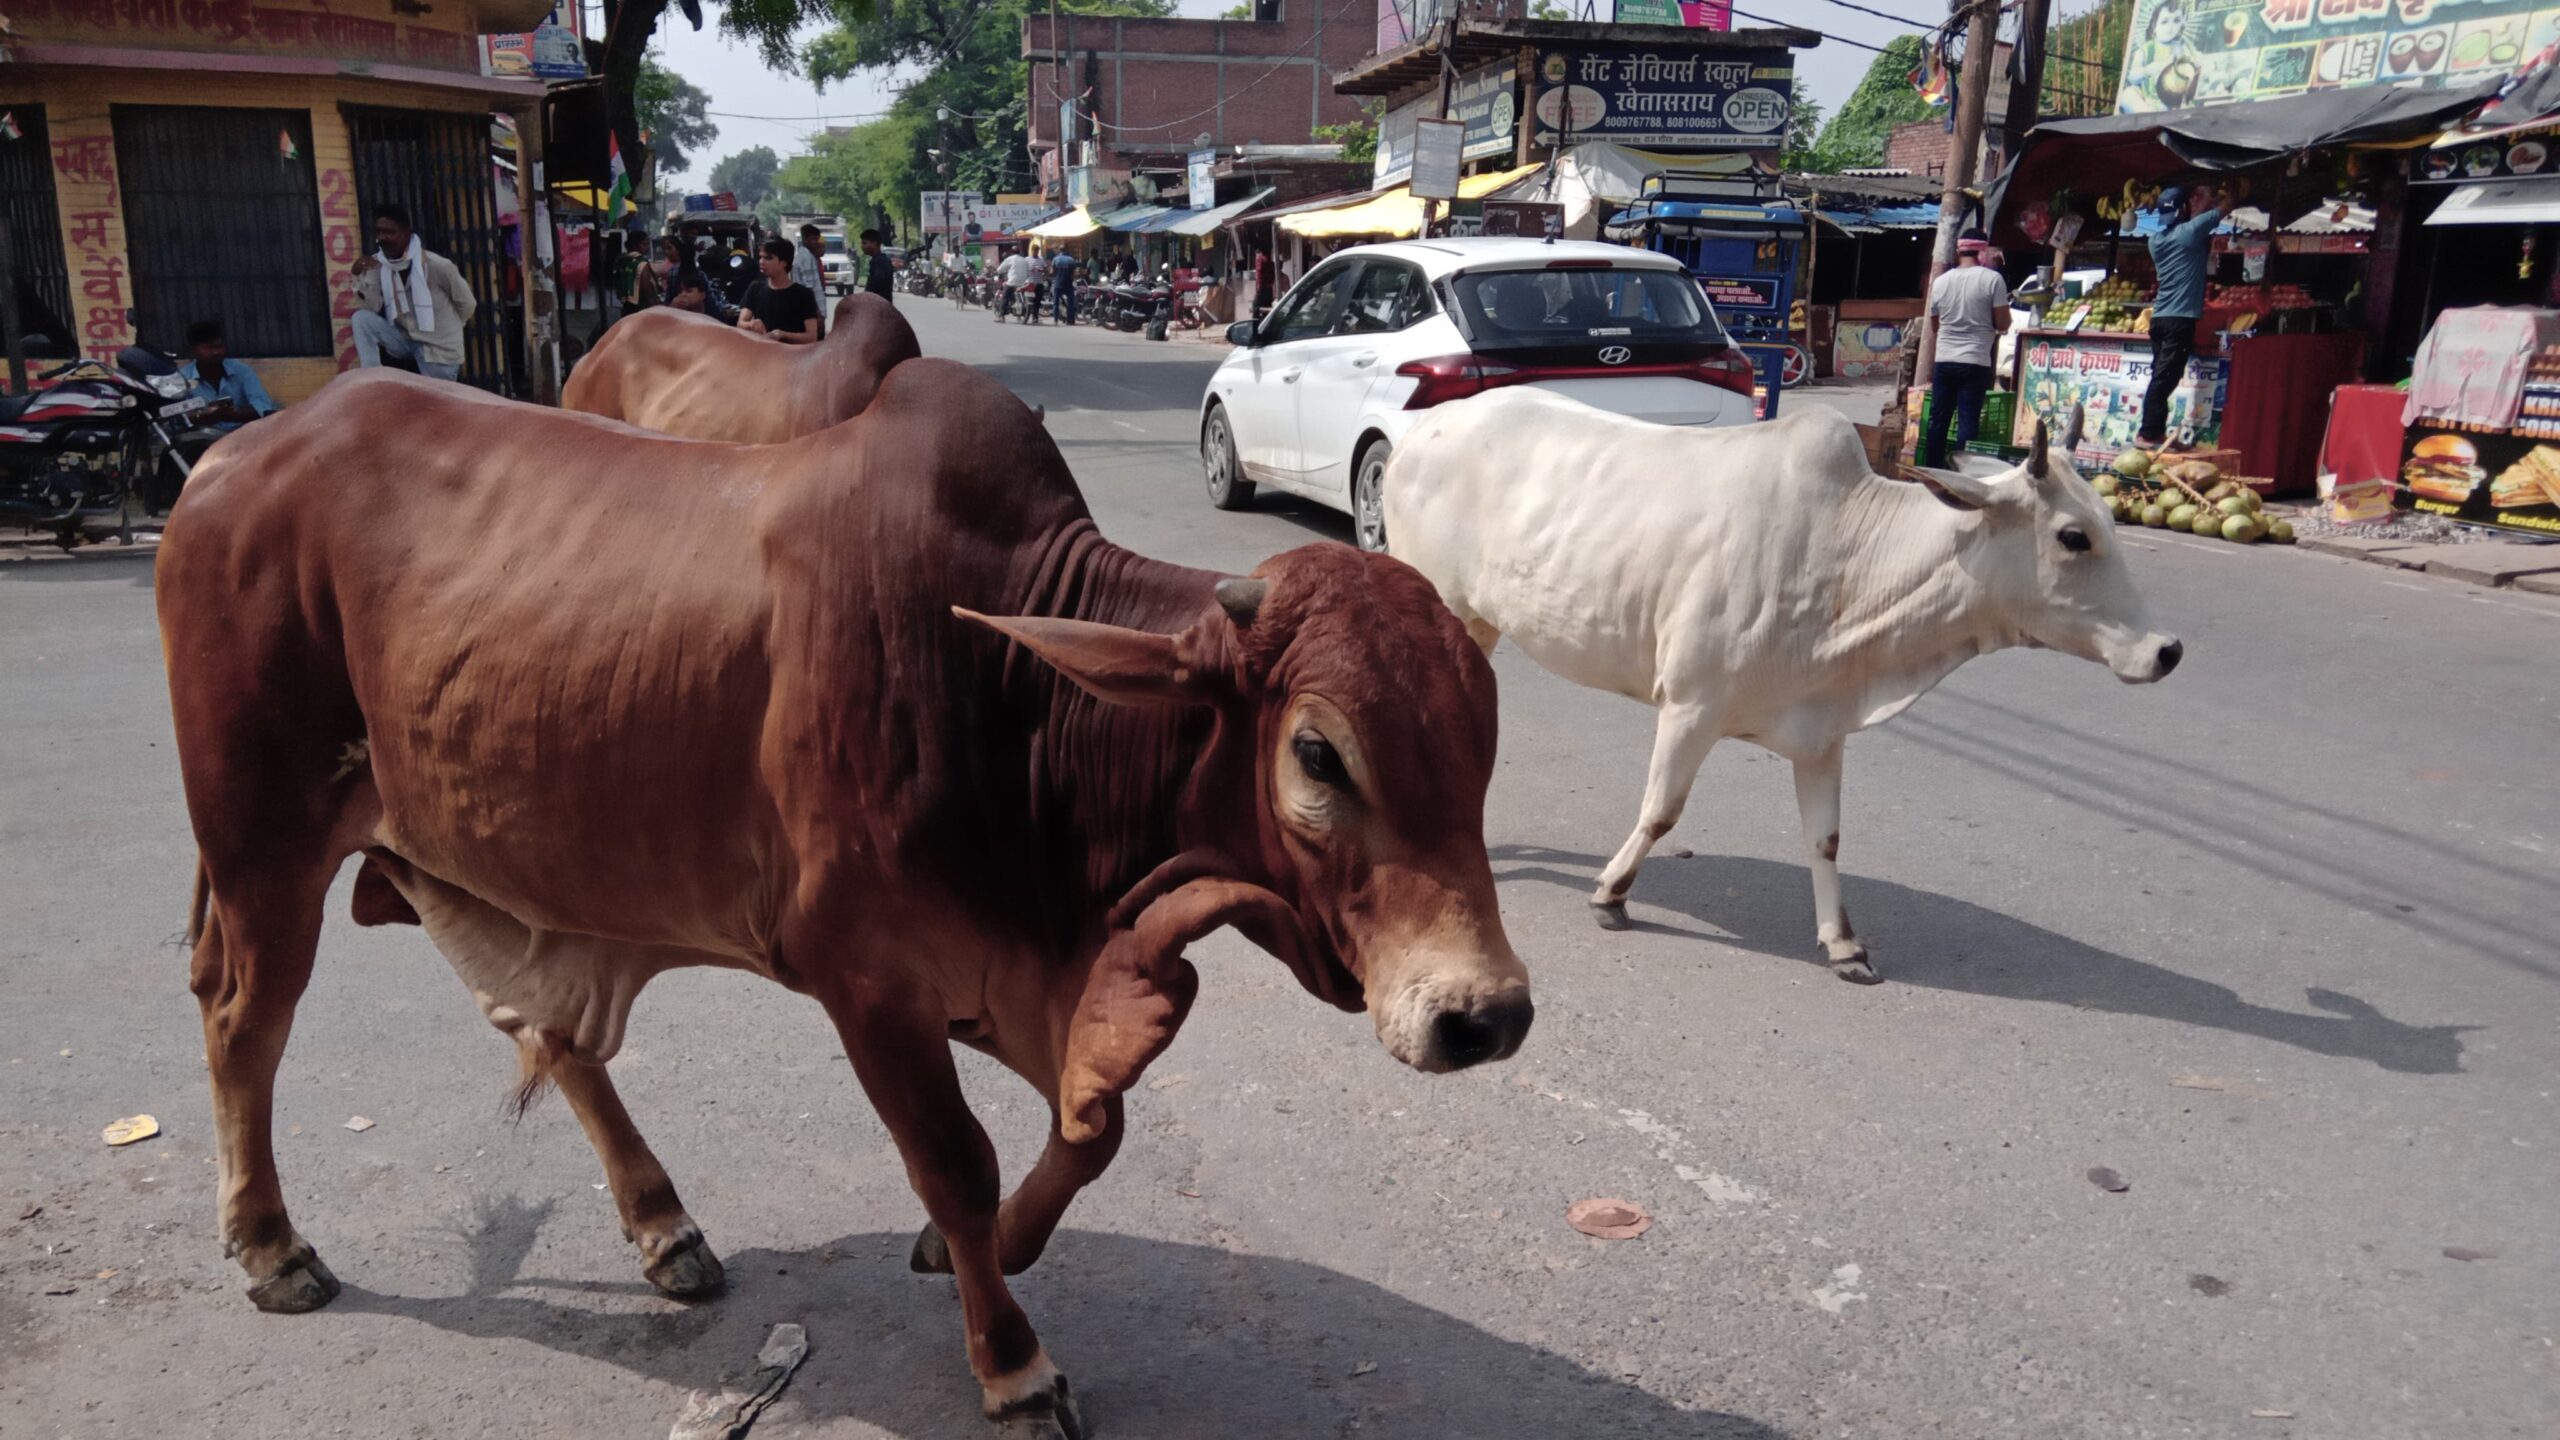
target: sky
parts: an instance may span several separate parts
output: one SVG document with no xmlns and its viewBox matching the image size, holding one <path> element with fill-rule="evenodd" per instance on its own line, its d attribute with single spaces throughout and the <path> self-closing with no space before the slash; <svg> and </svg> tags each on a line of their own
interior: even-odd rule
<svg viewBox="0 0 2560 1440">
<path fill-rule="evenodd" d="M 667 178 L 670 191 L 702 186 L 718 157 L 761 143 L 788 157 L 804 137 L 828 123 L 855 123 L 883 111 L 895 93 L 894 78 L 865 76 L 818 91 L 805 78 L 768 71 L 752 47 L 720 35 L 713 15 L 697 35 L 672 7 L 660 24 L 657 41 L 660 60 L 709 94 L 720 138 L 703 149 L 686 176 Z M 1761 19 L 1736 19 L 1741 26 L 1777 21 L 1825 32 L 1825 43 L 1797 54 L 1797 90 L 1832 112 L 1850 95 L 1875 55 L 1846 41 L 1880 46 L 1900 33 L 1917 33 L 1947 13 L 1943 0 L 1855 0 L 1864 10 L 1833 0 L 1744 0 L 1744 7 Z M 1228 0 L 1181 0 L 1181 14 L 1209 18 L 1228 8 Z M 2064 0 L 2054 7 L 2058 17 L 2091 9 L 2098 0 Z M 1865 11 L 1907 16 L 1912 23 L 1901 25 Z M 591 4 L 590 23 L 600 23 Z"/>
</svg>

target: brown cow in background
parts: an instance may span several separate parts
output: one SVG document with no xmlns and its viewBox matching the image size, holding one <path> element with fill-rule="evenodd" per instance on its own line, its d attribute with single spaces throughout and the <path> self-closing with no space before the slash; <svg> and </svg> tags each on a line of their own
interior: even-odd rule
<svg viewBox="0 0 2560 1440">
<path fill-rule="evenodd" d="M 609 327 L 570 375 L 561 400 L 565 408 L 622 420 L 666 435 L 757 444 L 796 439 L 850 419 L 868 407 L 890 369 L 922 353 L 912 329 L 887 299 L 860 291 L 838 300 L 827 335 L 815 345 L 786 345 L 691 312 L 661 306 L 629 315 Z"/>
<path fill-rule="evenodd" d="M 1369 1015 L 1386 1050 L 1419 1070 L 1448 1071 L 1513 1053 L 1532 1019 L 1527 978 L 1504 933 L 1481 829 L 1497 734 L 1493 671 L 1425 581 L 1400 562 L 1328 543 L 1282 553 L 1241 581 L 1147 559 L 1101 538 L 1051 437 L 1001 385 L 967 367 L 926 359 L 896 367 L 861 417 L 802 441 L 759 448 L 677 440 L 380 369 L 340 377 L 309 402 L 222 440 L 197 468 L 161 545 L 157 589 L 182 774 L 200 855 L 190 983 L 202 1007 L 221 1161 L 221 1232 L 264 1310 L 321 1307 L 338 1284 L 289 1219 L 270 1144 L 273 1080 L 315 952 L 331 877 L 360 853 L 359 920 L 419 920 L 538 1079 L 556 1081 L 595 1145 L 650 1281 L 679 1297 L 716 1290 L 723 1272 L 606 1077 L 633 1000 L 657 972 L 706 964 L 765 974 L 824 1005 L 930 1216 L 913 1262 L 955 1273 L 985 1412 L 1026 1437 L 1080 1435 L 1070 1393 L 1002 1278 L 1036 1260 L 1075 1193 L 1104 1170 L 1124 1134 L 1123 1093 L 1174 1037 L 1198 986 L 1183 946 L 1227 924 L 1279 957 L 1318 999 Z M 1049 1099 L 1055 1122 L 1038 1164 L 1001 1205 L 996 1154 L 961 1096 L 950 1041 L 991 1053 Z"/>
</svg>

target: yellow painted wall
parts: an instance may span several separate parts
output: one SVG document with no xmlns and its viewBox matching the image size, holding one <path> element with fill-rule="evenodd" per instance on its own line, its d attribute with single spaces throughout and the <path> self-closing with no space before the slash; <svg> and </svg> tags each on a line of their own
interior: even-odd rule
<svg viewBox="0 0 2560 1440">
<path fill-rule="evenodd" d="M 341 103 L 484 114 L 492 107 L 487 96 L 335 76 L 302 77 L 0 65 L 0 107 L 42 104 L 48 126 L 76 337 L 84 353 L 107 359 L 135 339 L 128 317 L 132 294 L 122 210 L 116 184 L 110 110 L 116 104 L 230 106 L 308 111 L 331 298 L 333 355 L 245 360 L 280 404 L 307 398 L 337 372 L 354 364 L 351 322 L 356 303 L 351 268 L 368 243 L 370 225 L 358 211 L 353 183 L 350 141 L 339 107 Z"/>
</svg>

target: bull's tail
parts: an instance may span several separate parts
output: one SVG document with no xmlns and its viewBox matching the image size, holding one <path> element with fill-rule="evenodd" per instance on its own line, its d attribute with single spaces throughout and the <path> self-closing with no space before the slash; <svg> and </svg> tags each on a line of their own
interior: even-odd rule
<svg viewBox="0 0 2560 1440">
<path fill-rule="evenodd" d="M 195 863 L 191 897 L 185 935 L 187 945 L 191 951 L 197 946 L 203 933 L 209 907 L 210 895 L 209 875 L 200 853 Z"/>
<path fill-rule="evenodd" d="M 530 1031 L 517 1035 L 521 1079 L 504 1106 L 504 1113 L 511 1123 L 520 1122 L 545 1091 L 555 1083 L 554 1072 L 562 1064 L 573 1063 L 565 1039 L 546 1031 Z"/>
</svg>

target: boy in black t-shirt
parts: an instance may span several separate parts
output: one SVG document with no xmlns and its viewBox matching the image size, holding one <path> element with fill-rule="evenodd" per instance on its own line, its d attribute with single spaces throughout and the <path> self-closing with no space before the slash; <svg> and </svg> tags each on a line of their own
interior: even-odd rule
<svg viewBox="0 0 2560 1440">
<path fill-rule="evenodd" d="M 807 287 L 792 281 L 793 247 L 790 241 L 778 238 L 764 242 L 760 259 L 764 277 L 749 288 L 740 309 L 737 327 L 750 333 L 768 335 L 786 344 L 810 344 L 820 339 L 820 310 L 816 298 Z"/>
</svg>

